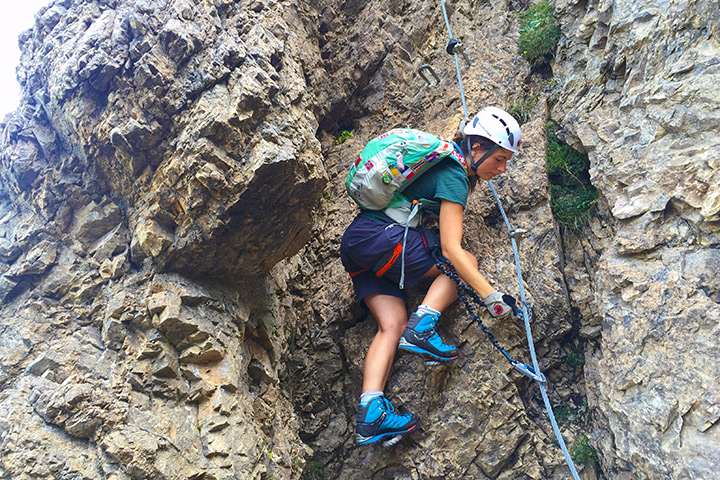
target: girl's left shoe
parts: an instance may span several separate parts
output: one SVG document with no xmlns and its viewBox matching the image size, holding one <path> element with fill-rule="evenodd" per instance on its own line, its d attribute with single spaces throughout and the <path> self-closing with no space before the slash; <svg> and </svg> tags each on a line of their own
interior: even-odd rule
<svg viewBox="0 0 720 480">
<path fill-rule="evenodd" d="M 450 361 L 455 360 L 458 356 L 458 352 L 455 346 L 444 344 L 440 336 L 436 333 L 435 328 L 440 316 L 439 314 L 426 314 L 421 316 L 416 312 L 411 315 L 399 343 L 398 348 L 408 351 L 428 356 L 440 361 Z"/>
</svg>

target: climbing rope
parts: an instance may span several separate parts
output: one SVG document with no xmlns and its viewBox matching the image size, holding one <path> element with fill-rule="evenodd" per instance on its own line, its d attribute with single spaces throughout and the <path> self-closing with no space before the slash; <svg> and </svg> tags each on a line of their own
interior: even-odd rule
<svg viewBox="0 0 720 480">
<path fill-rule="evenodd" d="M 459 42 L 453 38 L 451 31 L 449 20 L 445 6 L 445 1 L 441 0 L 442 8 L 447 29 L 450 38 L 450 42 L 446 51 L 454 56 L 455 63 L 461 98 L 465 118 L 469 118 L 465 98 L 464 91 L 461 77 L 460 66 L 457 49 L 455 48 L 450 49 L 450 45 L 457 45 Z"/>
<path fill-rule="evenodd" d="M 530 326 L 530 317 L 525 299 L 525 293 L 516 238 L 519 230 L 513 230 L 504 210 L 498 195 L 491 181 L 488 181 L 491 190 L 508 230 L 511 240 L 518 279 L 522 314 L 533 367 L 527 366 L 532 375 L 524 373 L 537 381 L 554 432 L 573 477 L 576 480 L 580 479 L 556 421 L 545 387 L 545 377 L 539 368 Z M 445 0 L 441 0 L 441 5 L 450 41 L 447 51 L 454 56 L 458 81 L 465 118 L 469 119 L 462 82 L 458 54 L 459 50 L 457 44 L 462 45 L 453 38 L 445 4 Z M 511 362 L 516 361 L 506 353 L 479 319 L 472 311 L 466 298 L 462 299 L 471 317 L 477 321 L 483 330 L 489 337 L 491 341 Z M 460 287 L 459 278 L 455 272 L 455 281 L 458 286 L 458 291 L 470 289 L 467 285 Z M 475 302 L 479 300 L 477 294 L 473 291 Z"/>
</svg>

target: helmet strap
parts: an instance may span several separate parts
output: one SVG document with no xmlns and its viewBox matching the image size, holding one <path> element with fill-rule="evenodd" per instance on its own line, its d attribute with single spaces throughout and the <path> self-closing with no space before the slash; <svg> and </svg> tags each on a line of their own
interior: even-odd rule
<svg viewBox="0 0 720 480">
<path fill-rule="evenodd" d="M 475 173 L 476 169 L 491 155 L 500 147 L 496 143 L 492 148 L 485 153 L 476 164 L 472 155 L 472 147 L 468 140 L 468 155 L 470 159 L 471 170 Z"/>
</svg>

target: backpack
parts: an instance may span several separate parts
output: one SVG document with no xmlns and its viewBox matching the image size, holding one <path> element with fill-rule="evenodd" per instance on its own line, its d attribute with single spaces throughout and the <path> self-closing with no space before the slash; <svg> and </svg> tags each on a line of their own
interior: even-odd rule
<svg viewBox="0 0 720 480">
<path fill-rule="evenodd" d="M 436 135 L 409 128 L 394 129 L 375 138 L 368 143 L 350 169 L 346 182 L 346 189 L 351 198 L 363 209 L 382 211 L 393 220 L 415 228 L 421 220 L 413 211 L 411 203 L 401 192 L 422 174 L 445 158 L 449 156 L 465 168 L 466 164 L 459 148 L 452 142 Z M 422 199 L 421 204 L 427 205 L 434 202 Z"/>
</svg>

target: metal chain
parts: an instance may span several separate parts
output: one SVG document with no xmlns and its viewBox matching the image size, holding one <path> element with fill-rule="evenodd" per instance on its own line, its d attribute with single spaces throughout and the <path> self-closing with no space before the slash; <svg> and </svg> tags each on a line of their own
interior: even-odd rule
<svg viewBox="0 0 720 480">
<path fill-rule="evenodd" d="M 456 285 L 458 296 L 465 306 L 468 313 L 472 319 L 476 321 L 481 329 L 487 336 L 491 342 L 502 354 L 509 362 L 513 368 L 524 375 L 541 383 L 546 382 L 546 377 L 531 366 L 515 359 L 500 345 L 493 334 L 483 323 L 480 317 L 476 314 L 468 296 L 479 306 L 486 307 L 478 294 L 461 279 L 457 273 L 452 263 L 437 250 L 432 250 L 431 254 L 441 272 L 453 280 Z"/>
<path fill-rule="evenodd" d="M 475 291 L 462 281 L 452 264 L 447 258 L 440 254 L 434 255 L 437 265 L 441 272 L 453 280 L 456 285 L 459 299 L 463 302 L 470 317 L 477 322 L 482 331 L 486 334 L 493 345 L 510 361 L 514 360 L 498 342 L 493 334 L 483 323 L 481 318 L 475 313 L 474 309 L 466 295 L 466 293 L 474 300 L 477 305 L 485 307 L 485 305 Z"/>
</svg>

